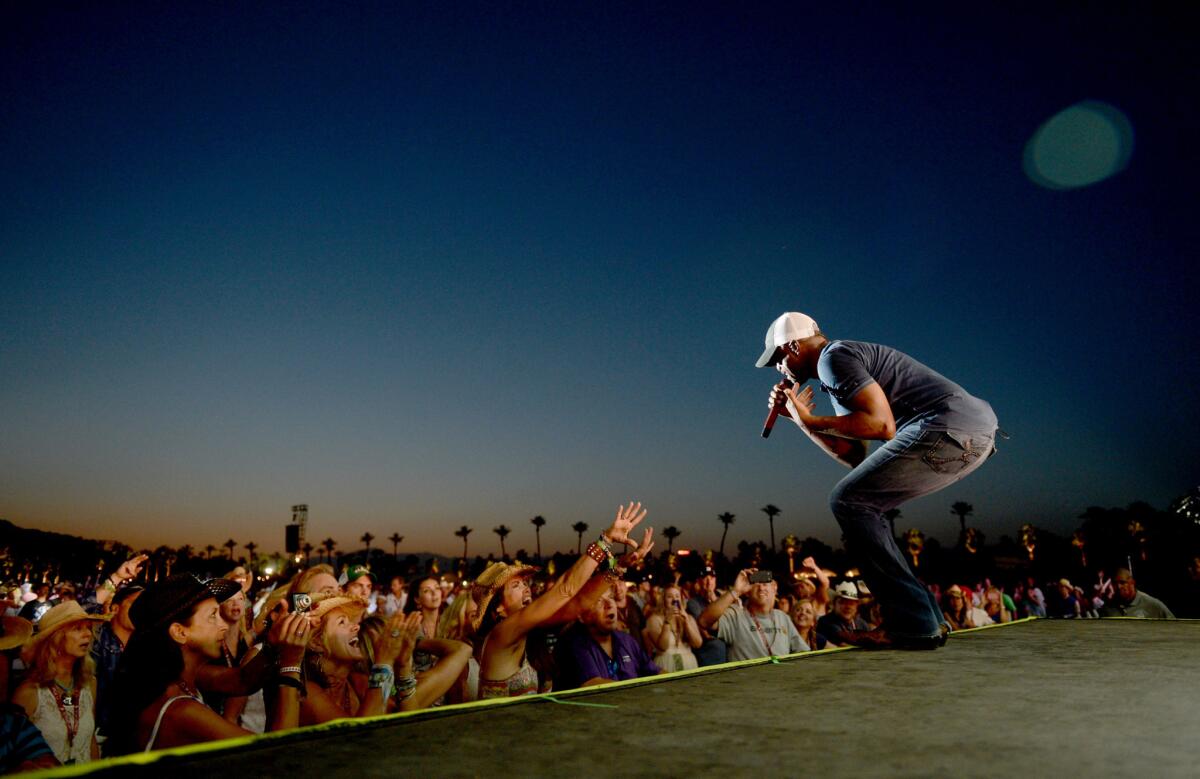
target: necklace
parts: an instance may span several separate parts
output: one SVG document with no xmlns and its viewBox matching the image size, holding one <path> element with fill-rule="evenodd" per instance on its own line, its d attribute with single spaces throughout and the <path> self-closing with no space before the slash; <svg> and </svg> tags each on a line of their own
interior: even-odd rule
<svg viewBox="0 0 1200 779">
<path fill-rule="evenodd" d="M 55 678 L 54 683 L 62 693 L 62 703 L 67 706 L 73 705 L 74 701 L 73 695 L 74 691 L 74 687 L 65 685 Z"/>
<path fill-rule="evenodd" d="M 197 700 L 203 701 L 199 692 L 181 678 L 176 682 L 180 689 L 187 695 Z"/>
<path fill-rule="evenodd" d="M 51 690 L 52 694 L 66 730 L 68 750 L 73 747 L 80 721 L 80 704 L 79 697 L 73 695 L 73 688 L 68 688 L 55 680 L 56 689 Z M 73 707 L 73 716 L 69 718 L 67 712 L 67 707 Z"/>
</svg>

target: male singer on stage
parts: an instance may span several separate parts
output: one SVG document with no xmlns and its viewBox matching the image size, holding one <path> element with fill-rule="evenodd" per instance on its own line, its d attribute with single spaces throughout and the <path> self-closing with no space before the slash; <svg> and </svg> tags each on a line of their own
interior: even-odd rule
<svg viewBox="0 0 1200 779">
<path fill-rule="evenodd" d="M 787 378 L 771 391 L 770 408 L 792 419 L 819 448 L 852 470 L 833 490 L 829 502 L 863 578 L 883 609 L 883 629 L 855 635 L 852 643 L 871 648 L 933 649 L 944 644 L 947 630 L 938 604 L 909 568 L 890 531 L 883 513 L 909 500 L 942 489 L 977 469 L 993 452 L 997 419 L 990 405 L 928 367 L 897 350 L 877 344 L 828 339 L 807 314 L 785 312 L 768 328 L 764 350 L 755 367 L 774 366 Z M 832 403 L 836 416 L 815 416 L 812 387 L 802 385 L 815 378 Z M 867 441 L 884 442 L 870 452 Z"/>
</svg>

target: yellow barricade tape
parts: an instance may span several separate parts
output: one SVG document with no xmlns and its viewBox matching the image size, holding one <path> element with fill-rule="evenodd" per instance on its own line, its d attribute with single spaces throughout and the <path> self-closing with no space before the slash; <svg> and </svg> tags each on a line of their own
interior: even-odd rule
<svg viewBox="0 0 1200 779">
<path fill-rule="evenodd" d="M 322 724 L 172 748 L 111 758 L 24 774 L 32 779 L 48 779 L 84 776 L 91 772 L 126 765 L 145 766 L 166 758 L 174 758 L 235 749 L 269 741 L 303 740 L 315 734 L 344 730 L 369 729 L 408 718 L 431 719 L 486 707 L 497 707 L 541 702 L 560 705 L 573 703 L 594 708 L 617 708 L 610 704 L 593 704 L 564 700 L 618 689 L 670 682 L 691 677 L 757 666 L 790 662 L 823 655 L 856 650 L 858 647 L 827 647 L 826 649 L 752 659 L 628 680 L 616 681 L 584 688 L 511 698 L 483 700 L 370 717 L 341 719 Z M 1040 618 L 1030 617 L 1009 622 L 956 631 L 951 636 L 1032 622 Z"/>
</svg>

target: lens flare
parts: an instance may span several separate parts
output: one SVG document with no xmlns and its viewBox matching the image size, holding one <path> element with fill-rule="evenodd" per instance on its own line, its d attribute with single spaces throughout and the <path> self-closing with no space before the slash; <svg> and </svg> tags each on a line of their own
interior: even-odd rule
<svg viewBox="0 0 1200 779">
<path fill-rule="evenodd" d="M 1131 123 L 1120 110 L 1106 103 L 1088 100 L 1070 106 L 1049 119 L 1034 134 L 1025 147 L 1024 168 L 1027 176 L 1038 185 L 1055 190 L 1075 189 L 1097 183 L 1122 171 L 1128 164 L 1133 151 L 1134 137 Z"/>
</svg>

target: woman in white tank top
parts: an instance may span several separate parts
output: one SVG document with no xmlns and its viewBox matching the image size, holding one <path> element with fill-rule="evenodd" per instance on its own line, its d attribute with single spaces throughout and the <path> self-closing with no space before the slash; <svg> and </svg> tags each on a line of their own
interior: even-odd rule
<svg viewBox="0 0 1200 779">
<path fill-rule="evenodd" d="M 100 757 L 95 735 L 95 691 L 94 664 L 90 655 L 94 625 L 104 618 L 87 615 L 76 601 L 68 601 L 51 608 L 39 621 L 38 630 L 22 653 L 30 670 L 27 680 L 14 691 L 13 701 L 24 708 L 31 720 L 39 729 L 57 759 L 64 764 L 87 762 Z"/>
</svg>

